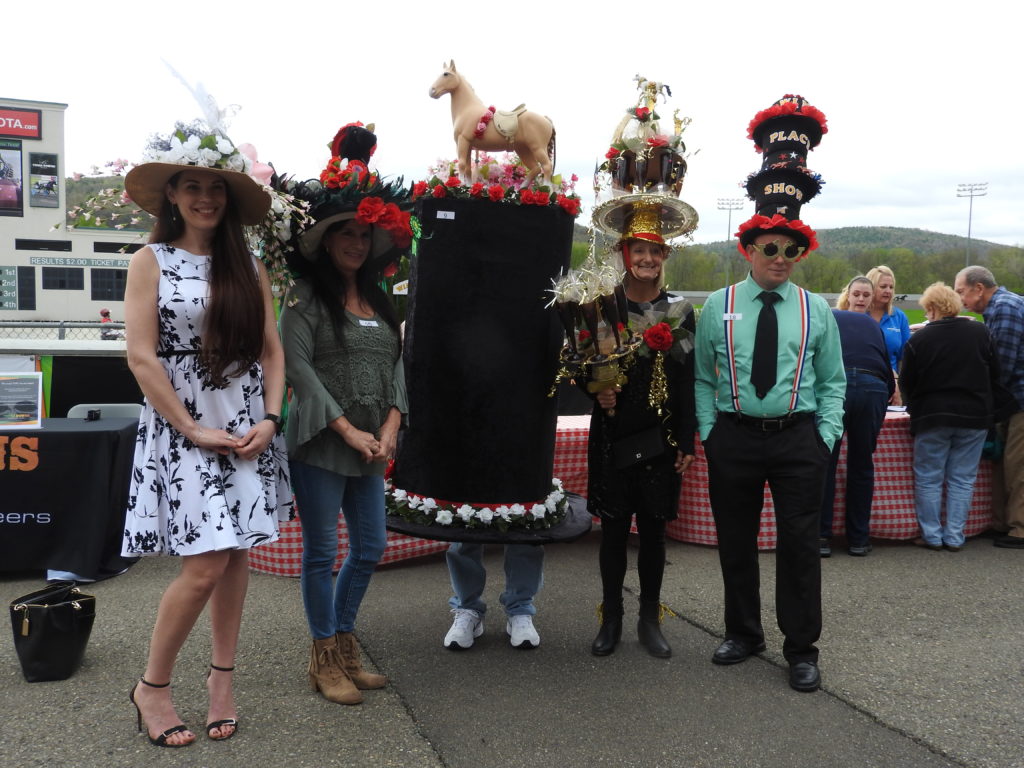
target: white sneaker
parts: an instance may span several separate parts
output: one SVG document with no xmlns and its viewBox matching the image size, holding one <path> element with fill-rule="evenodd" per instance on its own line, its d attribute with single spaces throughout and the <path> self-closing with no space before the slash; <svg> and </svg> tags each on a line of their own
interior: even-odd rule
<svg viewBox="0 0 1024 768">
<path fill-rule="evenodd" d="M 477 612 L 469 609 L 452 609 L 451 613 L 454 615 L 454 621 L 444 639 L 444 647 L 454 650 L 463 650 L 471 648 L 475 638 L 483 634 L 484 628 L 482 616 Z"/>
<path fill-rule="evenodd" d="M 506 631 L 510 638 L 511 645 L 516 648 L 529 649 L 538 647 L 540 643 L 539 635 L 534 627 L 531 615 L 515 615 L 508 618 Z"/>
</svg>

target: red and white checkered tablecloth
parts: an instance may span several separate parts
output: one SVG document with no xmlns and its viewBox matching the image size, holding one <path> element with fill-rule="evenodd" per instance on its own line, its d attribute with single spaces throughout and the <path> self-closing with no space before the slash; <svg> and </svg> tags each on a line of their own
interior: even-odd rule
<svg viewBox="0 0 1024 768">
<path fill-rule="evenodd" d="M 298 577 L 301 572 L 301 561 L 303 546 L 300 522 L 296 520 L 280 524 L 280 537 L 276 542 L 251 548 L 249 557 L 250 569 L 257 572 L 275 575 Z M 442 551 L 448 548 L 447 542 L 415 538 L 400 534 L 388 532 L 385 551 L 380 562 L 384 564 Z M 334 569 L 339 570 L 348 550 L 348 533 L 343 517 L 339 515 L 338 533 L 339 547 Z"/>
<path fill-rule="evenodd" d="M 879 437 L 875 455 L 875 485 L 870 527 L 871 537 L 887 539 L 910 539 L 919 535 L 915 512 L 912 455 L 913 442 L 909 432 L 909 417 L 904 413 L 888 413 Z M 679 517 L 666 526 L 668 537 L 685 542 L 716 546 L 717 538 L 708 495 L 707 465 L 698 439 L 695 460 L 684 477 L 679 505 Z M 585 497 L 587 492 L 587 448 L 590 416 L 559 416 L 555 450 L 553 475 L 561 480 L 565 490 Z M 250 566 L 255 572 L 298 577 L 301 569 L 302 538 L 298 520 L 282 524 L 278 542 L 253 548 L 250 552 Z M 992 483 L 992 464 L 984 459 L 980 465 L 965 535 L 977 535 L 989 527 L 991 521 L 989 508 Z M 420 539 L 389 532 L 382 563 L 389 563 L 446 550 L 448 542 Z M 838 535 L 844 534 L 846 467 L 846 447 L 844 442 L 837 472 L 833 532 Z M 766 485 L 758 544 L 764 550 L 774 549 L 777 542 L 772 497 Z M 348 535 L 343 518 L 339 516 L 339 551 L 335 568 L 340 568 L 348 549 Z"/>
<path fill-rule="evenodd" d="M 909 416 L 905 413 L 887 413 L 875 451 L 875 485 L 869 534 L 874 538 L 909 539 L 919 535 L 914 505 L 913 440 L 909 431 Z M 701 445 L 697 439 L 695 460 L 684 477 L 679 504 L 679 517 L 666 526 L 668 537 L 690 543 L 718 545 L 708 494 L 707 466 Z M 589 421 L 587 417 L 560 417 L 555 456 L 555 476 L 562 478 L 565 489 L 586 496 L 587 469 L 586 448 Z M 992 469 L 990 461 L 984 460 L 980 464 L 965 536 L 977 535 L 989 527 Z M 844 441 L 837 472 L 833 532 L 839 536 L 845 533 L 846 446 Z M 758 544 L 761 549 L 775 549 L 776 539 L 773 500 L 766 484 Z"/>
</svg>

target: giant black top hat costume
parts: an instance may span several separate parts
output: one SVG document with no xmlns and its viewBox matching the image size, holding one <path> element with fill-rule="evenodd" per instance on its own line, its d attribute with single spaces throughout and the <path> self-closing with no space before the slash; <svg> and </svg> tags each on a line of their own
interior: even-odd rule
<svg viewBox="0 0 1024 768">
<path fill-rule="evenodd" d="M 745 184 L 749 198 L 755 201 L 756 214 L 740 226 L 736 235 L 739 239 L 738 248 L 745 257 L 747 248 L 757 236 L 768 233 L 779 233 L 792 237 L 797 244 L 805 249 L 800 258 L 818 247 L 816 233 L 799 219 L 801 207 L 820 193 L 824 180 L 806 167 L 807 153 L 816 147 L 828 129 L 825 115 L 799 95 L 788 94 L 768 108 L 757 113 L 748 126 L 748 135 L 755 143 L 755 150 L 763 154 L 761 169 L 748 177 Z"/>
<path fill-rule="evenodd" d="M 574 539 L 589 530 L 590 518 L 581 500 L 569 501 L 552 475 L 557 411 L 547 392 L 557 366 L 561 337 L 556 316 L 547 304 L 546 290 L 569 265 L 577 200 L 549 188 L 503 187 L 493 182 L 468 185 L 453 177 L 414 185 L 425 193 L 416 203 L 415 216 L 419 224 L 411 258 L 406 332 L 403 349 L 409 402 L 409 425 L 402 433 L 387 492 L 388 528 L 408 534 L 445 540 L 537 544 Z"/>
</svg>

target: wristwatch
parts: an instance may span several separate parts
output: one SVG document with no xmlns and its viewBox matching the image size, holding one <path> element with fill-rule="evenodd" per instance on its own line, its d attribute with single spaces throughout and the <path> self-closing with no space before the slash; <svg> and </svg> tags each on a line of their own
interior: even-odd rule
<svg viewBox="0 0 1024 768">
<path fill-rule="evenodd" d="M 276 414 L 268 413 L 264 415 L 264 420 L 270 421 L 275 424 L 277 434 L 280 433 L 282 426 L 282 421 L 280 415 Z"/>
</svg>

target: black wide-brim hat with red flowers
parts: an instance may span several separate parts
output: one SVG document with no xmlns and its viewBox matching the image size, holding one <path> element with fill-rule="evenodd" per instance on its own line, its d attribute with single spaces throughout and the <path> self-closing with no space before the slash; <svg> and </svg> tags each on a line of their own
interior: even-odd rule
<svg viewBox="0 0 1024 768">
<path fill-rule="evenodd" d="M 807 153 L 816 146 L 828 129 L 825 115 L 799 95 L 788 94 L 768 108 L 757 113 L 748 126 L 748 137 L 754 141 L 756 150 L 763 153 L 762 168 L 749 176 L 745 183 L 748 197 L 755 202 L 756 215 L 739 226 L 737 233 L 739 251 L 746 256 L 746 249 L 759 235 L 776 233 L 787 236 L 806 249 L 805 255 L 818 247 L 816 232 L 800 220 L 800 208 L 820 193 L 824 180 L 805 166 Z"/>
<path fill-rule="evenodd" d="M 376 137 L 369 128 L 357 122 L 344 125 L 336 134 L 330 145 L 332 157 L 319 178 L 291 184 L 288 193 L 307 202 L 312 223 L 297 235 L 297 250 L 304 259 L 293 261 L 293 267 L 302 272 L 318 257 L 324 236 L 336 224 L 353 219 L 371 226 L 372 242 L 369 256 L 372 269 L 382 269 L 396 260 L 411 243 L 412 235 L 410 224 L 410 191 L 403 186 L 402 179 L 387 183 L 368 169 L 367 164 L 376 149 Z"/>
</svg>

